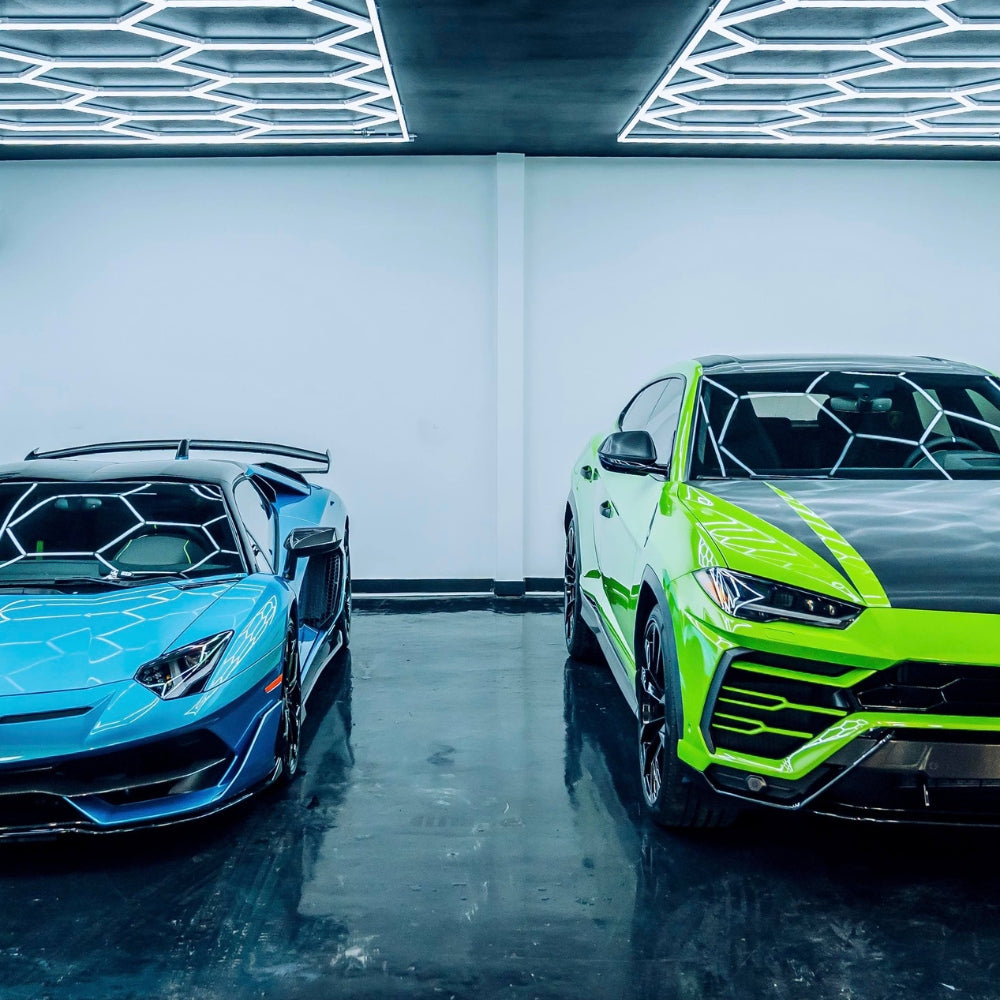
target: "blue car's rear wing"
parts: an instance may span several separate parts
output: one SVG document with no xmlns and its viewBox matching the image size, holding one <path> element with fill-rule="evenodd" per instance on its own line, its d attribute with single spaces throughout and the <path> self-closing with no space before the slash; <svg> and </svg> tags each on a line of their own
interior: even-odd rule
<svg viewBox="0 0 1000 1000">
<path fill-rule="evenodd" d="M 174 459 L 186 459 L 192 450 L 233 452 L 282 456 L 317 464 L 320 468 L 293 471 L 325 473 L 330 469 L 330 451 L 318 452 L 275 443 L 204 439 L 155 439 L 96 443 L 57 450 L 41 451 L 34 449 L 25 457 L 25 461 L 40 459 L 57 459 L 113 453 L 156 451 L 175 451 Z"/>
</svg>

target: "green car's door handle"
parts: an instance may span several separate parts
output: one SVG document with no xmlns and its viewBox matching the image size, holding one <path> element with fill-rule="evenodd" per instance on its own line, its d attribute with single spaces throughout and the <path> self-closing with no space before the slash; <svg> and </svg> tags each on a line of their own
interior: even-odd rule
<svg viewBox="0 0 1000 1000">
<path fill-rule="evenodd" d="M 599 508 L 601 515 L 607 518 L 611 518 L 614 514 L 614 509 L 610 501 L 605 501 L 601 503 Z"/>
</svg>

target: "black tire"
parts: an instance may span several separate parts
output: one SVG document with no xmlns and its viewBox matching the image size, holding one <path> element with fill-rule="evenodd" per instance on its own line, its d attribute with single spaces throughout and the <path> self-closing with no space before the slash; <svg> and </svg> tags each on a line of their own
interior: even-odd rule
<svg viewBox="0 0 1000 1000">
<path fill-rule="evenodd" d="M 673 642 L 666 638 L 670 627 L 661 608 L 655 607 L 644 625 L 641 647 L 637 651 L 637 695 L 639 707 L 638 736 L 639 775 L 643 798 L 651 816 L 658 825 L 674 828 L 706 828 L 728 826 L 736 817 L 738 810 L 685 772 L 684 766 L 677 756 L 676 745 L 682 729 L 682 712 L 673 663 Z"/>
<path fill-rule="evenodd" d="M 566 551 L 564 569 L 564 603 L 563 616 L 566 647 L 571 657 L 587 662 L 598 662 L 602 660 L 602 655 L 595 636 L 581 616 L 580 611 L 582 598 L 579 581 L 579 556 L 576 541 L 576 529 L 575 520 L 571 518 L 566 531 Z"/>
<path fill-rule="evenodd" d="M 290 784 L 298 774 L 300 762 L 302 709 L 297 629 L 290 623 L 286 636 L 282 673 L 282 689 L 281 714 L 275 752 L 280 768 L 277 780 L 282 785 Z"/>
<path fill-rule="evenodd" d="M 345 566 L 344 573 L 344 603 L 338 623 L 342 638 L 342 649 L 348 649 L 350 642 L 350 637 L 352 614 L 351 573 L 349 545 L 345 542 L 344 559 Z"/>
</svg>

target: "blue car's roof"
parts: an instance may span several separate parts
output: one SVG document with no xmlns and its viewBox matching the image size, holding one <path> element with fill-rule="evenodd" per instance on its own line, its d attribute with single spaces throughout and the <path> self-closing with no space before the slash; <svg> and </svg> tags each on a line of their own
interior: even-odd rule
<svg viewBox="0 0 1000 1000">
<path fill-rule="evenodd" d="M 0 466 L 0 479 L 65 481 L 70 482 L 88 482 L 130 480 L 170 479 L 217 484 L 231 484 L 247 471 L 249 465 L 228 460 L 172 459 L 121 461 L 66 459 L 38 459 Z"/>
</svg>

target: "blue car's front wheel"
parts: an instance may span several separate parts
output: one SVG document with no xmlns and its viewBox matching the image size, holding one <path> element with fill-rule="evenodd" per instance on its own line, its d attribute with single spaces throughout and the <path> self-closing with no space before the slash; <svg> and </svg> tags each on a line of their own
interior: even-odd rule
<svg viewBox="0 0 1000 1000">
<path fill-rule="evenodd" d="M 276 751 L 276 756 L 281 766 L 279 781 L 286 784 L 293 780 L 299 769 L 301 733 L 301 691 L 297 634 L 294 625 L 290 624 L 286 636 L 282 673 L 282 707 Z"/>
</svg>

